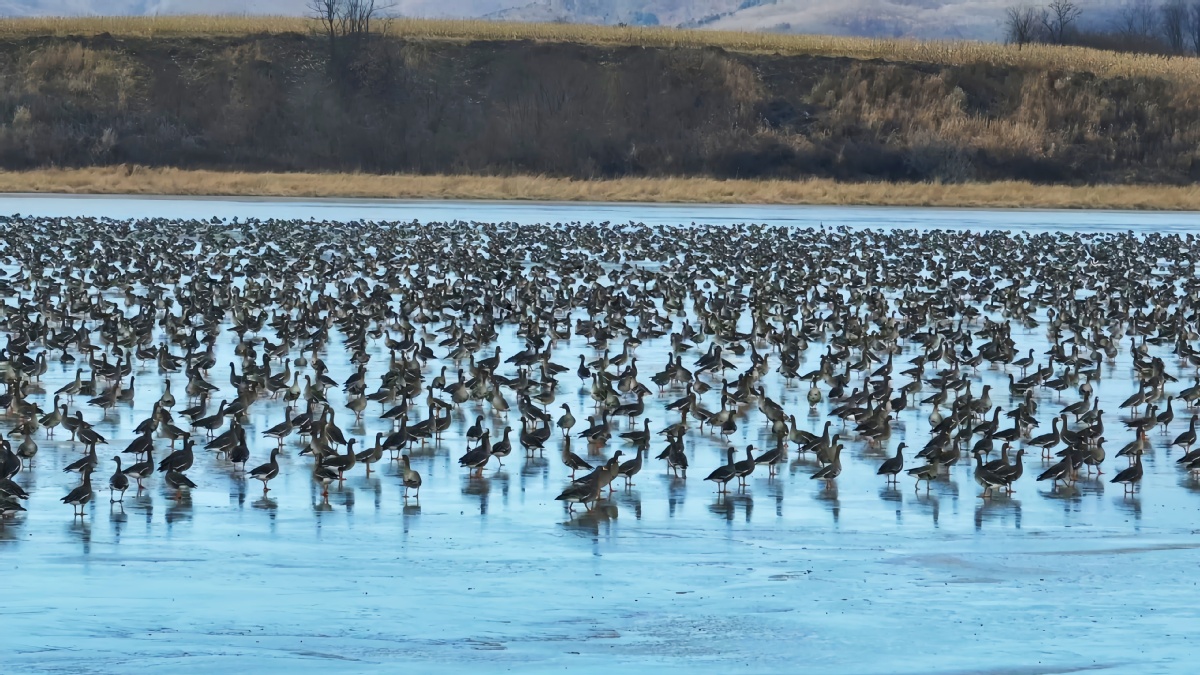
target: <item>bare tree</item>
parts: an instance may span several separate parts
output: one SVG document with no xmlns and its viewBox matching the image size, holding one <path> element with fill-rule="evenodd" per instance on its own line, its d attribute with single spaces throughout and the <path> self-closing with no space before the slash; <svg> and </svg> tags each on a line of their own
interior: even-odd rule
<svg viewBox="0 0 1200 675">
<path fill-rule="evenodd" d="M 1183 53 L 1186 47 L 1188 22 L 1190 14 L 1188 6 L 1181 0 L 1170 0 L 1160 7 L 1163 37 L 1173 53 Z"/>
<path fill-rule="evenodd" d="M 1190 7 L 1188 27 L 1188 34 L 1193 51 L 1200 56 L 1200 0 L 1193 0 Z"/>
<path fill-rule="evenodd" d="M 1071 0 L 1052 0 L 1046 9 L 1042 11 L 1041 18 L 1042 26 L 1049 41 L 1058 44 L 1065 44 L 1067 38 L 1071 33 L 1073 26 L 1083 11 Z"/>
<path fill-rule="evenodd" d="M 346 33 L 357 35 L 366 35 L 370 33 L 370 25 L 372 20 L 376 15 L 378 11 L 375 0 L 345 0 L 346 6 Z"/>
<path fill-rule="evenodd" d="M 307 7 L 312 17 L 318 21 L 322 31 L 328 38 L 331 61 L 339 57 L 344 45 L 352 48 L 370 35 L 372 21 L 379 21 L 392 5 L 384 5 L 374 0 L 307 0 Z"/>
<path fill-rule="evenodd" d="M 307 8 L 311 13 L 313 18 L 319 22 L 322 30 L 327 36 L 331 58 L 336 51 L 336 45 L 338 34 L 338 30 L 343 0 L 308 0 Z"/>
<path fill-rule="evenodd" d="M 1118 19 L 1119 32 L 1132 42 L 1143 43 L 1150 41 L 1156 33 L 1156 13 L 1153 4 L 1148 0 L 1128 0 L 1121 8 Z"/>
<path fill-rule="evenodd" d="M 1034 41 L 1039 37 L 1040 29 L 1040 20 L 1039 13 L 1030 5 L 1022 5 L 1018 6 L 1011 6 L 1006 9 L 1005 29 L 1007 42 L 1011 44 L 1016 44 L 1019 48 Z M 1200 4 L 1200 0 L 1195 1 Z"/>
</svg>

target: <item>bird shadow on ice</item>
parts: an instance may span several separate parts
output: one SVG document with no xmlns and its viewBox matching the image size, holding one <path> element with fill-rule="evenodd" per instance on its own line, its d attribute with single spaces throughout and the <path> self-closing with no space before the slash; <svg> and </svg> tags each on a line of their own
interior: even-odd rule
<svg viewBox="0 0 1200 675">
<path fill-rule="evenodd" d="M 1123 493 L 1125 494 L 1113 496 L 1112 502 L 1118 511 L 1133 519 L 1136 528 L 1140 529 L 1140 523 L 1142 515 L 1142 507 L 1141 498 L 1138 493 Z"/>
<path fill-rule="evenodd" d="M 600 499 L 593 508 L 576 510 L 567 514 L 571 517 L 561 525 L 568 531 L 578 534 L 596 537 L 602 534 L 608 536 L 612 524 L 618 517 L 618 505 L 606 499 Z"/>
<path fill-rule="evenodd" d="M 527 457 L 521 467 L 520 472 L 522 479 L 533 477 L 541 477 L 544 479 L 548 477 L 549 469 L 549 462 L 547 458 L 543 456 L 534 456 L 532 457 Z M 524 480 L 522 480 L 522 487 L 526 486 Z"/>
<path fill-rule="evenodd" d="M 176 495 L 172 494 L 170 504 L 166 510 L 165 519 L 169 526 L 176 523 L 190 521 L 193 515 L 193 502 L 189 493 L 186 491 L 175 500 Z"/>
<path fill-rule="evenodd" d="M 677 512 L 681 510 L 686 500 L 686 479 L 668 474 L 661 474 L 661 480 L 666 489 L 668 508 L 668 517 L 674 517 Z"/>
<path fill-rule="evenodd" d="M 8 518 L 0 517 L 0 542 L 11 541 L 19 541 L 21 532 L 24 525 L 24 517 L 20 515 Z"/>
<path fill-rule="evenodd" d="M 821 481 L 822 485 L 813 495 L 814 501 L 825 506 L 830 512 L 834 524 L 838 524 L 840 517 L 840 502 L 836 480 L 827 482 Z"/>
<path fill-rule="evenodd" d="M 727 521 L 732 522 L 739 510 L 743 512 L 745 521 L 750 522 L 754 504 L 752 496 L 748 494 L 730 493 L 732 494 L 718 494 L 714 502 L 708 506 L 709 511 Z"/>
<path fill-rule="evenodd" d="M 90 553 L 91 531 L 91 524 L 89 518 L 75 518 L 67 527 L 67 532 L 70 539 L 78 540 L 83 546 L 83 551 L 85 554 Z"/>
<path fill-rule="evenodd" d="M 1014 529 L 1021 529 L 1022 510 L 1020 501 L 1004 494 L 995 494 L 985 499 L 981 497 L 975 507 L 974 520 L 976 530 L 981 531 L 985 523 L 992 525 L 1006 526 L 1011 524 Z"/>
<path fill-rule="evenodd" d="M 878 493 L 879 498 L 887 506 L 894 509 L 895 516 L 897 524 L 902 523 L 903 503 L 903 492 L 893 485 L 889 484 L 881 488 Z"/>
<path fill-rule="evenodd" d="M 925 513 L 931 518 L 933 526 L 938 527 L 940 515 L 940 496 L 935 492 L 916 491 L 914 501 L 918 511 Z"/>
<path fill-rule="evenodd" d="M 640 491 L 631 489 L 619 490 L 615 497 L 616 503 L 631 510 L 636 520 L 641 520 L 642 516 L 642 500 Z"/>
</svg>

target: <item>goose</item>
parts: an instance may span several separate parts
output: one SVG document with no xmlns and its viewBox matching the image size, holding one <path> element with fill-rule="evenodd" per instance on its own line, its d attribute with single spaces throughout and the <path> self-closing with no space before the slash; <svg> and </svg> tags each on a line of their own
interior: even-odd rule
<svg viewBox="0 0 1200 675">
<path fill-rule="evenodd" d="M 153 475 L 155 467 L 151 448 L 146 451 L 144 460 L 131 465 L 123 471 L 125 475 L 136 480 L 140 492 L 144 487 L 143 480 Z"/>
<path fill-rule="evenodd" d="M 92 499 L 92 487 L 90 478 L 91 468 L 89 467 L 81 471 L 82 476 L 82 480 L 81 484 L 74 488 L 65 496 L 60 500 L 65 504 L 72 505 L 75 509 L 75 516 L 80 518 L 84 516 L 84 506 Z"/>
<path fill-rule="evenodd" d="M 645 447 L 639 445 L 634 459 L 621 463 L 616 476 L 625 477 L 625 487 L 628 489 L 633 486 L 632 478 L 642 470 Z"/>
<path fill-rule="evenodd" d="M 1174 419 L 1174 412 L 1172 406 L 1174 398 L 1173 396 L 1168 396 L 1165 410 L 1157 416 L 1156 420 L 1159 426 L 1161 426 L 1161 432 L 1165 434 L 1170 424 Z"/>
<path fill-rule="evenodd" d="M 276 439 L 279 447 L 282 447 L 284 439 L 292 433 L 294 426 L 290 408 L 285 408 L 285 417 L 284 421 L 263 432 L 263 436 Z"/>
<path fill-rule="evenodd" d="M 503 466 L 502 460 L 510 455 L 512 451 L 512 447 L 510 435 L 513 428 L 506 426 L 503 431 L 503 435 L 500 441 L 492 445 L 491 455 L 497 458 L 499 466 Z"/>
<path fill-rule="evenodd" d="M 1061 480 L 1065 484 L 1069 484 L 1073 482 L 1073 452 L 1069 452 L 1061 460 L 1044 471 L 1037 477 L 1037 481 L 1051 480 L 1053 485 L 1056 487 Z"/>
<path fill-rule="evenodd" d="M 158 472 L 176 471 L 177 472 L 185 472 L 190 469 L 194 461 L 193 442 L 189 436 L 184 439 L 183 448 L 170 454 L 158 463 Z"/>
<path fill-rule="evenodd" d="M 402 481 L 404 488 L 403 498 L 408 499 L 408 490 L 412 489 L 416 490 L 415 498 L 419 499 L 419 491 L 422 483 L 422 479 L 419 473 L 411 468 L 410 460 L 408 455 L 402 455 L 403 474 Z"/>
<path fill-rule="evenodd" d="M 1111 483 L 1123 485 L 1125 494 L 1131 494 L 1136 491 L 1137 487 L 1143 476 L 1143 468 L 1140 453 L 1135 458 L 1134 464 L 1126 468 L 1119 472 L 1111 479 Z"/>
<path fill-rule="evenodd" d="M 735 463 L 736 476 L 739 482 L 739 489 L 746 489 L 746 480 L 754 471 L 757 464 L 753 455 L 754 445 L 748 445 L 746 451 L 746 459 Z"/>
<path fill-rule="evenodd" d="M 164 479 L 167 485 L 175 489 L 175 499 L 178 501 L 182 496 L 182 490 L 185 488 L 191 489 L 197 487 L 193 481 L 181 471 L 171 469 L 166 472 Z"/>
<path fill-rule="evenodd" d="M 79 473 L 90 472 L 96 468 L 98 461 L 95 444 L 89 444 L 87 453 L 81 458 L 71 463 L 64 467 L 63 472 L 75 472 Z"/>
<path fill-rule="evenodd" d="M 228 450 L 226 455 L 228 459 L 234 466 L 236 471 L 245 472 L 245 466 L 250 457 L 250 451 L 246 439 L 246 433 L 244 428 L 239 425 L 236 428 L 236 433 L 234 443 Z"/>
<path fill-rule="evenodd" d="M 568 511 L 572 511 L 575 504 L 583 504 L 590 510 L 600 499 L 601 492 L 603 487 L 601 478 L 597 477 L 591 480 L 573 483 L 556 497 L 556 501 L 565 501 Z M 606 467 L 602 467 L 599 471 L 603 473 Z M 594 505 L 589 508 L 588 503 Z"/>
<path fill-rule="evenodd" d="M 264 495 L 269 492 L 268 483 L 273 479 L 278 476 L 280 469 L 277 459 L 279 448 L 274 448 L 271 452 L 269 461 L 251 470 L 249 474 L 252 478 L 262 481 L 263 487 L 263 491 Z"/>
<path fill-rule="evenodd" d="M 372 471 L 371 465 L 381 460 L 383 453 L 382 439 L 383 435 L 382 432 L 376 432 L 375 444 L 371 447 L 364 450 L 356 454 L 356 462 L 364 464 L 366 468 L 366 473 L 369 477 Z"/>
<path fill-rule="evenodd" d="M 356 456 L 354 452 L 354 447 L 357 442 L 357 438 L 349 438 L 345 445 L 346 450 L 344 454 L 336 454 L 326 457 L 320 462 L 323 466 L 331 469 L 337 471 L 339 481 L 344 480 L 344 474 L 352 469 L 356 463 Z"/>
<path fill-rule="evenodd" d="M 32 469 L 32 462 L 38 451 L 38 446 L 31 434 L 26 434 L 19 445 L 17 452 L 18 456 L 29 464 Z M 92 451 L 94 454 L 94 445 L 91 445 Z"/>
<path fill-rule="evenodd" d="M 572 414 L 569 406 L 565 403 L 560 406 L 564 410 L 564 414 L 558 419 L 557 424 L 558 428 L 562 430 L 563 436 L 566 437 L 569 435 L 570 431 L 576 423 L 576 419 Z"/>
<path fill-rule="evenodd" d="M 832 457 L 830 463 L 820 468 L 811 475 L 809 479 L 818 480 L 825 480 L 827 488 L 831 487 L 834 481 L 840 474 L 842 470 L 841 455 L 843 445 L 839 443 L 834 446 Z"/>
<path fill-rule="evenodd" d="M 593 469 L 592 465 L 571 451 L 569 442 L 564 442 L 561 452 L 561 458 L 564 465 L 571 470 L 571 479 L 575 481 L 575 475 L 578 470 L 589 470 Z"/>
<path fill-rule="evenodd" d="M 806 399 L 809 404 L 811 410 L 815 410 L 817 406 L 821 401 L 823 397 L 822 391 L 817 385 L 817 380 L 814 376 L 812 384 L 806 395 Z"/>
<path fill-rule="evenodd" d="M 718 494 L 723 494 L 728 492 L 727 487 L 728 482 L 737 477 L 738 472 L 734 455 L 736 451 L 731 447 L 727 449 L 727 464 L 721 466 L 711 472 L 705 479 L 707 481 L 712 481 L 718 484 Z"/>
<path fill-rule="evenodd" d="M 932 480 L 938 477 L 940 473 L 940 458 L 936 457 L 931 461 L 923 466 L 913 468 L 907 470 L 908 475 L 913 476 L 916 480 L 915 485 L 915 489 L 919 489 L 919 486 L 922 481 L 926 482 L 928 492 Z"/>
<path fill-rule="evenodd" d="M 123 502 L 124 495 L 129 486 L 129 481 L 127 476 L 122 472 L 121 463 L 121 457 L 118 455 L 112 458 L 116 465 L 116 469 L 109 481 L 110 497 L 110 503 L 117 502 Z M 114 492 L 119 492 L 121 497 L 114 499 L 113 496 Z"/>
<path fill-rule="evenodd" d="M 492 457 L 492 449 L 490 441 L 490 431 L 485 429 L 481 437 L 480 442 L 474 449 L 469 450 L 459 458 L 459 465 L 470 469 L 472 474 L 482 474 L 483 470 L 489 462 Z"/>
<path fill-rule="evenodd" d="M 896 483 L 898 474 L 904 469 L 903 449 L 907 446 L 902 442 L 897 445 L 896 452 L 894 456 L 884 461 L 877 469 L 877 475 L 882 475 L 886 477 L 888 484 Z"/>
<path fill-rule="evenodd" d="M 977 451 L 973 453 L 976 463 L 973 476 L 976 482 L 980 484 L 984 489 L 984 493 L 980 496 L 985 499 L 990 497 L 994 488 L 1003 488 L 1006 484 L 1003 477 L 989 470 L 984 466 L 981 453 Z"/>
<path fill-rule="evenodd" d="M 1175 440 L 1171 443 L 1171 447 L 1180 446 L 1184 448 L 1185 452 L 1190 451 L 1191 446 L 1196 442 L 1196 426 L 1198 415 L 1192 415 L 1189 424 L 1188 430 L 1178 435 Z"/>
<path fill-rule="evenodd" d="M 329 494 L 328 489 L 329 485 L 340 480 L 338 473 L 329 467 L 323 466 L 319 461 L 313 464 L 313 481 L 317 483 L 321 486 L 321 495 L 323 500 L 328 498 Z"/>
<path fill-rule="evenodd" d="M 484 417 L 483 415 L 477 415 L 475 421 L 467 430 L 465 435 L 468 441 L 468 446 L 469 448 L 472 442 L 478 442 L 482 436 L 484 429 L 483 425 Z"/>
<path fill-rule="evenodd" d="M 754 460 L 757 465 L 767 465 L 769 473 L 769 479 L 774 477 L 778 470 L 778 466 L 782 463 L 786 461 L 787 446 L 786 441 L 781 439 L 774 449 L 769 450 L 761 454 Z"/>
</svg>

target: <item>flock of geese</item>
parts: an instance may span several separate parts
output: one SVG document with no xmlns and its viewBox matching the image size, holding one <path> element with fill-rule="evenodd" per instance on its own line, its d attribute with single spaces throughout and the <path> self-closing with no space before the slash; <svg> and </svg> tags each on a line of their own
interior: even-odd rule
<svg viewBox="0 0 1200 675">
<path fill-rule="evenodd" d="M 834 486 L 846 461 L 866 461 L 886 484 L 911 481 L 915 490 L 947 478 L 962 462 L 988 499 L 1005 496 L 1021 481 L 1048 481 L 1055 488 L 1101 477 L 1137 491 L 1152 433 L 1169 434 L 1182 472 L 1200 473 L 1194 408 L 1200 401 L 1200 286 L 1194 273 L 1200 245 L 1191 235 L 1076 234 L 585 224 L 425 223 L 48 218 L 8 217 L 0 247 L 0 410 L 0 523 L 24 511 L 33 472 L 48 443 L 78 480 L 60 500 L 81 517 L 98 493 L 113 504 L 161 479 L 177 499 L 196 486 L 189 474 L 198 461 L 261 481 L 264 494 L 297 455 L 324 497 L 350 474 L 391 464 L 405 499 L 419 499 L 423 481 L 411 457 L 449 451 L 472 476 L 515 454 L 561 457 L 565 508 L 594 508 L 654 463 L 681 482 L 696 461 L 721 498 L 760 471 L 773 481 L 784 467 L 810 467 L 811 478 Z M 892 447 L 903 411 L 928 421 L 928 432 L 908 428 Z M 1128 390 L 1131 377 L 1137 392 L 1100 403 L 1106 379 Z M 147 411 L 137 425 L 113 425 L 123 408 Z M 355 437 L 365 418 L 382 427 L 372 439 Z M 452 445 L 442 439 L 453 423 L 467 429 Z M 253 409 L 269 414 L 271 425 L 251 425 Z"/>
</svg>

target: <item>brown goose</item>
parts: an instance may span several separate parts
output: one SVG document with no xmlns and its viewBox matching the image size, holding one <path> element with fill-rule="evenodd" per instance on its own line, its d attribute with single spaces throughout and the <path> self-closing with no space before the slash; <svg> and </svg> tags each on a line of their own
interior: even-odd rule
<svg viewBox="0 0 1200 675">
<path fill-rule="evenodd" d="M 707 481 L 712 481 L 718 484 L 718 494 L 722 494 L 727 493 L 727 483 L 737 477 L 737 472 L 734 448 L 730 447 L 727 451 L 727 463 L 712 471 L 705 479 Z"/>
<path fill-rule="evenodd" d="M 60 500 L 65 504 L 71 504 L 75 509 L 75 517 L 83 517 L 84 513 L 84 506 L 92 499 L 92 488 L 90 476 L 91 472 L 91 466 L 82 469 L 82 483 L 73 489 L 65 496 Z"/>
<path fill-rule="evenodd" d="M 1122 484 L 1126 495 L 1134 493 L 1143 476 L 1143 468 L 1140 454 L 1135 457 L 1134 465 L 1121 470 L 1110 482 Z"/>
<path fill-rule="evenodd" d="M 897 482 L 899 473 L 903 470 L 904 466 L 903 450 L 907 445 L 901 441 L 898 445 L 894 456 L 884 461 L 879 467 L 877 471 L 877 475 L 883 475 L 887 477 L 887 483 L 890 484 Z"/>
<path fill-rule="evenodd" d="M 110 495 L 110 503 L 115 502 L 122 502 L 125 493 L 129 486 L 129 481 L 127 476 L 122 472 L 121 465 L 121 459 L 119 455 L 112 458 L 116 465 L 116 469 L 109 481 Z M 115 500 L 113 496 L 114 492 L 119 492 L 121 496 Z"/>
<path fill-rule="evenodd" d="M 263 491 L 265 495 L 269 491 L 268 482 L 278 476 L 280 469 L 277 459 L 279 448 L 274 448 L 271 452 L 269 461 L 251 470 L 249 474 L 252 478 L 260 480 L 263 484 Z"/>
<path fill-rule="evenodd" d="M 404 498 L 408 499 L 408 491 L 412 489 L 416 490 L 415 497 L 419 500 L 419 493 L 422 483 L 422 479 L 419 473 L 411 468 L 409 455 L 402 455 L 401 459 L 403 467 L 403 474 Z"/>
</svg>

